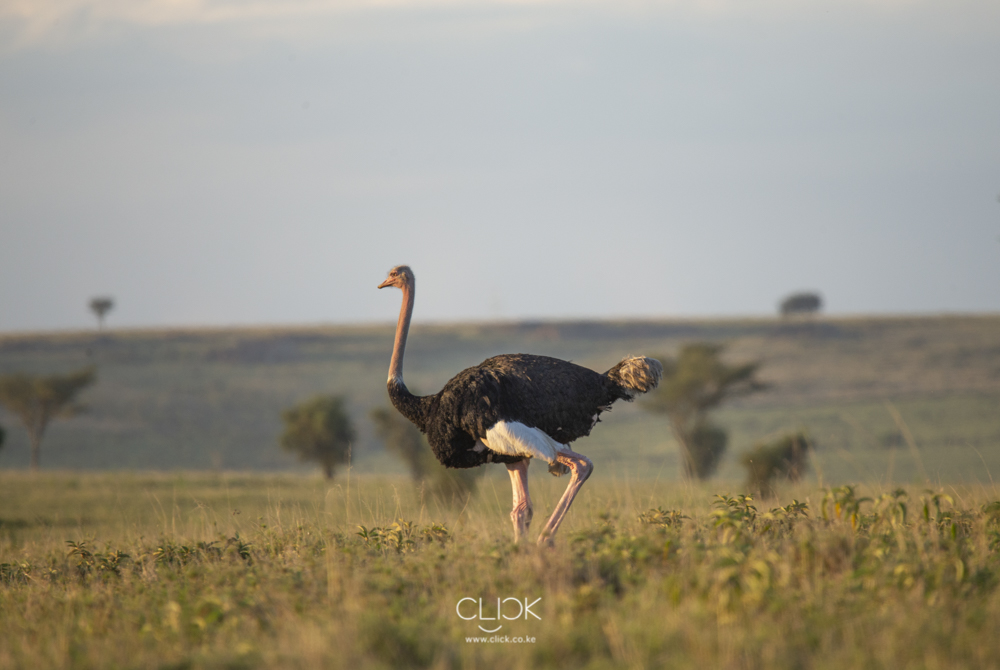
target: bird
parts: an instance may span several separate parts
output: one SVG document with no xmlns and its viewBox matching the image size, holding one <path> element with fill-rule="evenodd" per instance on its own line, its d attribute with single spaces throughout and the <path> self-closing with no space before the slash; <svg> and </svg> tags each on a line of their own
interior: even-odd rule
<svg viewBox="0 0 1000 670">
<path fill-rule="evenodd" d="M 447 468 L 470 468 L 492 463 L 505 464 L 512 482 L 513 507 L 510 515 L 516 544 L 527 534 L 534 512 L 528 489 L 528 465 L 533 458 L 545 461 L 553 475 L 571 474 L 569 484 L 538 537 L 538 545 L 552 545 L 556 533 L 579 490 L 594 471 L 592 460 L 570 448 L 571 442 L 590 434 L 603 412 L 609 411 L 616 400 L 633 401 L 637 396 L 655 389 L 663 375 L 661 362 L 645 356 L 627 356 L 603 374 L 565 360 L 540 355 L 510 354 L 495 356 L 456 374 L 436 395 L 416 396 L 407 389 L 403 379 L 403 358 L 415 300 L 415 275 L 408 265 L 394 266 L 378 288 L 395 287 L 403 292 L 387 382 L 388 394 L 393 407 L 425 434 L 436 457 Z"/>
</svg>

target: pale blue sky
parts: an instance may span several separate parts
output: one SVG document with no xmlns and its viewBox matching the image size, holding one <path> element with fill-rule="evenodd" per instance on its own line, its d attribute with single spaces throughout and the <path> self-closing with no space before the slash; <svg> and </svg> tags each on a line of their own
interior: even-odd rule
<svg viewBox="0 0 1000 670">
<path fill-rule="evenodd" d="M 151 0 L 9 0 L 0 6 L 0 331 L 93 327 L 86 300 L 97 293 L 116 296 L 112 326 L 150 326 L 392 321 L 398 309 L 398 294 L 374 290 L 390 266 L 409 262 L 418 277 L 417 320 L 770 315 L 783 295 L 802 288 L 822 292 L 830 313 L 998 312 L 1000 303 L 1000 2 L 971 2 L 462 2 L 218 2 Z"/>
</svg>

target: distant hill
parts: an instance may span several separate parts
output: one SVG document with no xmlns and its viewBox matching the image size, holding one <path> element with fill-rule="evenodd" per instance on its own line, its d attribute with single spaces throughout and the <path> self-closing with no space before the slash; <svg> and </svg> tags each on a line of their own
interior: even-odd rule
<svg viewBox="0 0 1000 670">
<path fill-rule="evenodd" d="M 497 353 L 528 352 L 563 357 L 603 372 L 627 353 L 670 354 L 686 341 L 703 340 L 727 342 L 732 360 L 762 359 L 762 375 L 772 390 L 723 412 L 737 451 L 779 426 L 805 421 L 830 434 L 818 440 L 847 451 L 893 444 L 895 425 L 882 409 L 885 400 L 934 412 L 951 405 L 973 414 L 960 421 L 931 421 L 919 436 L 922 449 L 961 443 L 1000 451 L 1000 316 L 945 316 L 894 318 L 816 318 L 805 321 L 770 319 L 542 322 L 414 325 L 407 348 L 406 379 L 413 390 L 435 393 L 454 373 Z M 394 333 L 391 326 L 256 329 L 150 330 L 0 335 L 0 372 L 61 372 L 93 363 L 98 367 L 98 383 L 82 396 L 89 410 L 77 418 L 53 423 L 42 450 L 43 467 L 101 469 L 291 469 L 299 466 L 277 447 L 281 410 L 317 392 L 346 394 L 360 433 L 354 463 L 361 470 L 400 470 L 382 451 L 367 417 L 370 408 L 387 403 L 385 381 Z M 676 459 L 665 420 L 628 405 L 619 407 L 580 447 L 623 473 L 659 471 L 673 477 Z M 0 467 L 26 467 L 29 458 L 25 435 L 11 416 L 2 413 L 0 420 L 7 428 L 7 443 L 0 453 Z M 845 411 L 872 418 L 839 418 Z"/>
</svg>

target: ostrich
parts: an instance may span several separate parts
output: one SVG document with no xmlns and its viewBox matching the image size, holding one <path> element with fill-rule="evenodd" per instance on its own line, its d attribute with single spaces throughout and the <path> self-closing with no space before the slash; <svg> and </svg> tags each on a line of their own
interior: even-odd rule
<svg viewBox="0 0 1000 670">
<path fill-rule="evenodd" d="M 528 530 L 534 512 L 528 491 L 527 474 L 529 460 L 536 457 L 548 463 L 550 473 L 557 476 L 571 472 L 570 483 L 538 538 L 538 544 L 550 544 L 576 495 L 593 470 L 592 461 L 567 446 L 579 437 L 588 436 L 602 414 L 618 399 L 629 401 L 657 386 L 663 372 L 659 361 L 644 357 L 627 357 L 603 374 L 553 357 L 522 354 L 499 355 L 459 372 L 434 396 L 414 396 L 403 383 L 403 356 L 415 298 L 415 277 L 408 265 L 395 266 L 378 288 L 393 286 L 404 292 L 387 382 L 389 396 L 395 408 L 425 433 L 437 459 L 448 468 L 468 468 L 490 463 L 505 463 L 514 489 L 511 518 L 517 543 Z"/>
</svg>

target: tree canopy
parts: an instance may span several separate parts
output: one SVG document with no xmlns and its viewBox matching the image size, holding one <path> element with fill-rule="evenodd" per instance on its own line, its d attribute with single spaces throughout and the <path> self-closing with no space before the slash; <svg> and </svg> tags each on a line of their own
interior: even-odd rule
<svg viewBox="0 0 1000 670">
<path fill-rule="evenodd" d="M 822 299 L 820 295 L 813 293 L 796 293 L 789 296 L 782 300 L 779 306 L 779 311 L 781 315 L 786 316 L 794 314 L 809 314 L 817 312 L 822 308 Z"/>
<path fill-rule="evenodd" d="M 345 399 L 340 396 L 318 395 L 282 413 L 285 428 L 280 440 L 281 448 L 297 454 L 300 461 L 315 461 L 319 463 L 325 475 L 328 479 L 333 477 L 336 466 L 348 462 L 351 445 L 355 438 L 355 431 L 346 409 Z"/>
<path fill-rule="evenodd" d="M 34 471 L 39 468 L 41 440 L 48 425 L 53 418 L 70 416 L 78 411 L 79 407 L 73 404 L 74 399 L 85 388 L 96 380 L 96 370 L 92 366 L 65 375 L 33 376 L 22 373 L 11 374 L 0 377 L 0 402 L 12 413 L 18 417 L 28 433 L 31 444 L 31 467 Z"/>
<path fill-rule="evenodd" d="M 106 296 L 92 298 L 89 303 L 89 307 L 98 319 L 99 329 L 103 330 L 104 316 L 114 307 L 114 302 L 113 298 Z"/>
<path fill-rule="evenodd" d="M 708 414 L 727 400 L 762 390 L 765 386 L 755 378 L 760 363 L 754 362 L 732 365 L 724 363 L 721 358 L 725 346 L 719 344 L 702 342 L 684 345 L 676 357 L 658 357 L 663 364 L 664 374 L 657 391 L 650 395 L 644 406 L 651 411 L 666 414 L 681 448 L 685 471 L 689 477 L 706 478 L 714 472 L 727 445 L 727 434 L 709 421 Z"/>
</svg>

